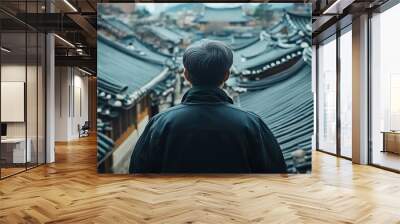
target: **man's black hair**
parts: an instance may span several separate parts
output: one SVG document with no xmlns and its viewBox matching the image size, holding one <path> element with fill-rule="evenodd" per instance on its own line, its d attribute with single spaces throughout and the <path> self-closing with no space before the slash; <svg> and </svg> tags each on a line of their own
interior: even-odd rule
<svg viewBox="0 0 400 224">
<path fill-rule="evenodd" d="M 183 63 L 185 68 L 189 74 L 189 78 L 191 82 L 194 86 L 211 86 L 216 87 L 222 84 L 225 78 L 226 71 L 228 73 L 233 62 L 233 54 L 231 49 L 225 44 L 223 42 L 204 39 L 188 47 L 184 53 L 183 58 Z"/>
</svg>

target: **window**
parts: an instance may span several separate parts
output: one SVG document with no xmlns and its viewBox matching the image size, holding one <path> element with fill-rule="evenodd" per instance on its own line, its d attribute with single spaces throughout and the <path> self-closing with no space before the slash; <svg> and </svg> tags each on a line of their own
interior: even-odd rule
<svg viewBox="0 0 400 224">
<path fill-rule="evenodd" d="M 44 69 L 46 55 L 45 48 L 45 35 L 32 28 L 27 27 L 21 23 L 15 23 L 20 25 L 8 25 L 2 22 L 0 29 L 0 39 L 1 53 L 0 62 L 0 90 L 2 96 L 0 98 L 0 110 L 3 115 L 0 122 L 2 127 L 2 140 L 0 146 L 0 178 L 4 178 L 37 166 L 46 162 L 45 161 L 45 67 Z M 24 13 L 39 13 L 44 2 L 42 1 L 37 1 L 33 2 L 18 2 L 18 12 L 22 17 Z M 0 17 L 5 21 L 13 21 L 15 19 L 4 13 L 0 12 Z M 11 111 L 10 107 L 17 108 Z M 11 100 L 10 96 L 14 96 Z"/>
<path fill-rule="evenodd" d="M 351 29 L 340 36 L 340 154 L 345 157 L 352 158 L 352 34 Z"/>
<path fill-rule="evenodd" d="M 399 4 L 379 14 L 375 14 L 371 19 L 371 28 L 372 34 L 371 39 L 372 43 L 371 54 L 372 66 L 371 77 L 371 96 L 370 101 L 371 139 L 372 143 L 371 154 L 371 159 L 373 164 L 386 167 L 400 171 L 400 152 L 394 153 L 385 144 L 389 134 L 391 139 L 390 143 L 397 142 L 393 149 L 397 150 L 400 146 L 400 68 L 398 52 L 400 52 L 400 46 L 399 42 L 400 36 L 400 30 L 393 28 L 398 26 L 400 19 L 400 4 Z"/>
<path fill-rule="evenodd" d="M 318 119 L 318 149 L 325 151 L 332 153 L 336 153 L 336 40 L 334 39 L 326 43 L 320 45 L 318 49 Z"/>
</svg>

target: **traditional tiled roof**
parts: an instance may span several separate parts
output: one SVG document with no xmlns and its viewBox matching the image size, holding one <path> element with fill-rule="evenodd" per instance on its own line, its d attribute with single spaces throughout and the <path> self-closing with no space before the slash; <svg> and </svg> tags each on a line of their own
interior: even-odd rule
<svg viewBox="0 0 400 224">
<path fill-rule="evenodd" d="M 165 96 L 174 91 L 174 86 L 176 82 L 176 78 L 175 76 L 171 74 L 170 76 L 166 77 L 163 81 L 158 83 L 157 85 L 152 88 L 152 91 L 155 95 L 160 96 Z"/>
<path fill-rule="evenodd" d="M 297 31 L 290 33 L 287 37 L 287 42 L 292 43 L 300 44 L 301 42 L 304 38 L 304 33 L 301 31 Z"/>
<path fill-rule="evenodd" d="M 122 43 L 127 47 L 127 49 L 139 55 L 141 56 L 139 57 L 151 59 L 158 61 L 161 64 L 166 64 L 170 59 L 171 61 L 171 56 L 169 55 L 163 54 L 154 49 L 150 46 L 144 43 L 134 36 L 133 35 L 129 35 L 119 41 Z"/>
<path fill-rule="evenodd" d="M 298 31 L 307 32 L 311 32 L 311 13 L 303 13 L 287 11 L 283 16 L 279 22 L 277 23 L 272 27 L 268 29 L 268 32 L 272 34 L 276 34 L 280 32 L 283 28 L 287 28 L 291 34 L 296 33 L 298 33 Z"/>
<path fill-rule="evenodd" d="M 118 33 L 122 33 L 125 35 L 129 35 L 133 33 L 132 28 L 130 27 L 125 23 L 118 19 L 114 17 L 112 17 L 104 18 L 99 16 L 99 19 L 97 20 L 99 28 L 100 27 L 102 27 L 107 29 L 113 32 Z"/>
<path fill-rule="evenodd" d="M 287 27 L 286 21 L 283 17 L 280 21 L 270 28 L 268 30 L 269 33 L 274 34 L 280 32 L 283 28 Z"/>
<path fill-rule="evenodd" d="M 179 28 L 180 27 L 171 27 L 168 29 L 175 33 L 181 36 L 181 38 L 186 39 L 188 39 L 192 37 L 194 35 L 190 32 L 188 32 L 184 30 Z"/>
<path fill-rule="evenodd" d="M 259 41 L 249 46 L 234 53 L 234 69 L 237 73 L 241 73 L 245 74 L 248 72 L 249 76 L 251 74 L 250 70 L 255 70 L 256 73 L 259 73 L 273 67 L 285 62 L 290 59 L 299 55 L 303 52 L 299 46 L 287 46 L 281 45 L 273 41 L 269 40 L 259 40 Z"/>
<path fill-rule="evenodd" d="M 250 17 L 246 16 L 244 12 L 241 7 L 219 8 L 206 7 L 208 6 L 204 7 L 204 12 L 203 10 L 202 14 L 194 21 L 200 23 L 219 22 L 240 23 L 246 22 L 250 21 Z"/>
<path fill-rule="evenodd" d="M 305 49 L 304 47 L 303 54 L 303 58 L 305 62 L 311 66 L 312 60 L 312 48 L 310 47 L 306 47 Z"/>
<path fill-rule="evenodd" d="M 282 80 L 274 80 L 273 84 L 262 90 L 254 91 L 248 91 L 239 95 L 239 99 L 240 105 L 244 108 L 259 114 L 269 127 L 281 146 L 289 171 L 293 171 L 293 166 L 292 153 L 298 149 L 302 149 L 306 154 L 306 169 L 311 170 L 311 137 L 313 133 L 313 96 L 311 90 L 311 67 L 304 62 L 302 67 L 288 77 Z M 278 77 L 269 77 L 265 79 L 275 79 Z"/>
<path fill-rule="evenodd" d="M 100 37 L 98 39 L 98 68 L 99 78 L 107 77 L 108 78 L 113 78 L 115 84 L 124 85 L 128 85 L 127 92 L 129 95 L 146 84 L 161 73 L 164 69 L 164 65 L 142 58 L 130 53 L 128 49 L 118 48 L 117 44 Z"/>
<path fill-rule="evenodd" d="M 98 172 L 102 173 L 106 171 L 105 162 L 104 162 L 112 152 L 114 145 L 114 141 L 110 138 L 108 137 L 104 134 L 99 131 L 97 133 L 97 168 Z M 103 124 L 100 120 L 100 122 L 98 122 L 98 125 L 102 125 Z"/>
<path fill-rule="evenodd" d="M 292 27 L 292 28 L 300 30 L 304 32 L 305 32 L 310 29 L 309 28 L 311 23 L 311 12 L 307 13 L 307 12 L 302 13 L 298 12 L 289 11 L 284 15 L 286 16 L 289 23 Z"/>
<path fill-rule="evenodd" d="M 259 40 L 259 37 L 258 36 L 246 37 L 238 37 L 233 35 L 219 36 L 213 35 L 207 36 L 207 38 L 208 39 L 209 39 L 221 41 L 225 43 L 230 46 L 232 50 L 236 51 L 242 49 L 251 45 L 255 43 Z"/>
<path fill-rule="evenodd" d="M 180 43 L 184 38 L 184 35 L 161 26 L 155 26 L 149 25 L 151 26 L 146 26 L 146 30 L 147 29 L 155 35 L 162 39 L 162 40 L 169 41 L 176 44 Z"/>
<path fill-rule="evenodd" d="M 285 80 L 289 78 L 299 71 L 302 67 L 304 67 L 305 62 L 301 57 L 298 61 L 288 68 L 269 76 L 269 77 L 258 80 L 247 81 L 243 81 L 239 79 L 236 79 L 236 83 L 234 84 L 239 87 L 244 88 L 247 90 L 258 90 L 267 88 Z"/>
<path fill-rule="evenodd" d="M 98 85 L 98 90 L 106 92 L 112 94 L 118 94 L 126 92 L 126 91 L 128 88 L 128 87 L 125 83 L 125 85 L 122 84 L 117 80 L 110 76 L 106 75 L 105 76 L 99 77 L 98 81 L 99 87 Z"/>
<path fill-rule="evenodd" d="M 98 114 L 103 116 L 114 117 L 118 116 L 120 108 L 129 108 L 133 106 L 135 101 L 140 95 L 144 94 L 143 86 L 151 82 L 168 68 L 164 65 L 154 60 L 148 60 L 133 53 L 125 46 L 109 40 L 103 37 L 100 33 L 98 36 L 98 97 L 99 101 L 98 106 Z"/>
<path fill-rule="evenodd" d="M 112 149 L 114 145 L 114 144 L 113 140 L 108 137 L 100 132 L 97 132 L 97 143 L 98 147 L 97 154 L 97 161 L 100 161 L 105 158 L 105 157 Z"/>
</svg>

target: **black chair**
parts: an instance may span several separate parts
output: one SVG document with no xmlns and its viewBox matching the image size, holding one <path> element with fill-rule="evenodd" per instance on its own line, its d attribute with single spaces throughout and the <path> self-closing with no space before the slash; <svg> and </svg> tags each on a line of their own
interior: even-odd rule
<svg viewBox="0 0 400 224">
<path fill-rule="evenodd" d="M 85 137 L 89 136 L 89 132 L 90 128 L 89 121 L 85 121 L 85 122 L 82 126 L 78 125 L 79 137 L 79 138 L 84 137 Z"/>
</svg>

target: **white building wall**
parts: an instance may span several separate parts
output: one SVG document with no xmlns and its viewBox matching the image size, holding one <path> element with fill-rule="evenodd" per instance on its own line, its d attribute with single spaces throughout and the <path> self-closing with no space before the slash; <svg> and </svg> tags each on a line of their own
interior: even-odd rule
<svg viewBox="0 0 400 224">
<path fill-rule="evenodd" d="M 72 67 L 56 67 L 56 79 L 55 110 L 56 128 L 55 141 L 69 141 L 79 138 L 78 125 L 82 126 L 88 119 L 88 78 L 81 72 L 77 69 Z"/>
</svg>

